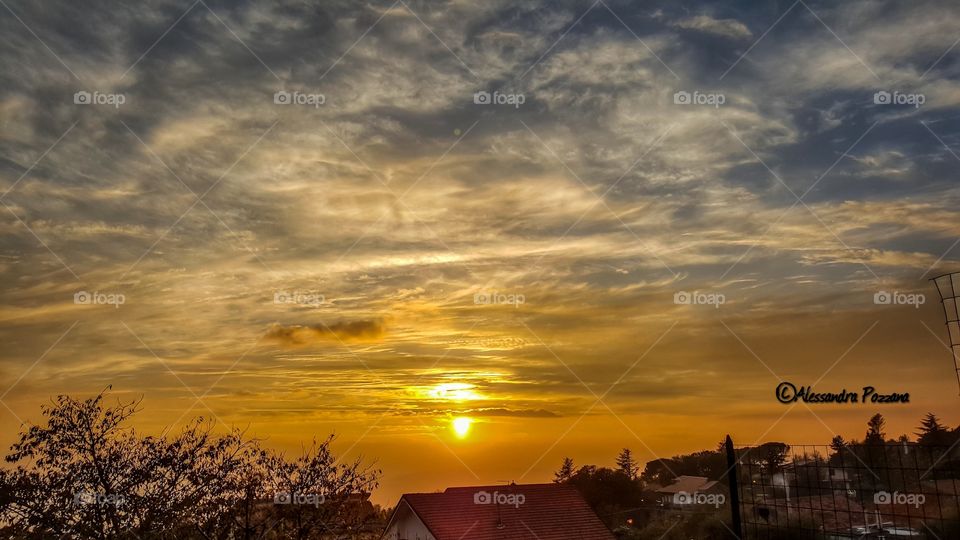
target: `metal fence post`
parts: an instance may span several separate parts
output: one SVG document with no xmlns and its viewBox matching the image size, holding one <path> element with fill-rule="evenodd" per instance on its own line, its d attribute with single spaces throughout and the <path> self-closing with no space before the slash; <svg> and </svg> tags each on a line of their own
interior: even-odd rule
<svg viewBox="0 0 960 540">
<path fill-rule="evenodd" d="M 738 540 L 742 540 L 743 536 L 740 512 L 739 471 L 736 455 L 731 437 L 727 435 L 725 441 L 726 456 L 727 460 L 730 498 L 730 504 L 732 524 L 732 529 Z"/>
</svg>

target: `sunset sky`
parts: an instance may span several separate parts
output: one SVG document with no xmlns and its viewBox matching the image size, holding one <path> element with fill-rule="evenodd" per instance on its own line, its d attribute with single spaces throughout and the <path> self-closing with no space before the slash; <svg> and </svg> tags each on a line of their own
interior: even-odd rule
<svg viewBox="0 0 960 540">
<path fill-rule="evenodd" d="M 619 448 L 631 447 L 642 461 L 713 447 L 729 432 L 739 446 L 768 440 L 825 445 L 835 434 L 862 438 L 869 415 L 884 413 L 889 437 L 912 433 L 928 410 L 958 425 L 958 388 L 938 297 L 928 278 L 960 268 L 960 58 L 959 5 L 949 2 L 813 1 L 637 3 L 620 1 L 277 2 L 163 1 L 137 3 L 3 0 L 0 4 L 0 446 L 9 447 L 22 423 L 41 421 L 40 406 L 59 393 L 87 397 L 112 384 L 114 397 L 144 399 L 136 427 L 157 434 L 199 414 L 290 450 L 335 431 L 338 452 L 375 461 L 385 474 L 374 500 L 391 505 L 400 493 L 458 485 L 548 481 L 565 455 L 582 464 L 611 465 Z M 773 391 L 784 380 L 830 392 L 873 385 L 881 392 L 910 392 L 909 405 L 783 405 Z M 881 291 L 924 301 L 918 305 L 874 303 Z"/>
</svg>

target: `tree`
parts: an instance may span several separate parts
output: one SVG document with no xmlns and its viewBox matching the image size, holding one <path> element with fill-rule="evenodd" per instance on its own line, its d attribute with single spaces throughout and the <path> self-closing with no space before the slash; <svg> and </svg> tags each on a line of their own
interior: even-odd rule
<svg viewBox="0 0 960 540">
<path fill-rule="evenodd" d="M 653 483 L 665 486 L 673 482 L 676 477 L 682 475 L 703 476 L 713 479 L 721 479 L 726 475 L 728 468 L 726 461 L 725 451 L 717 451 L 703 450 L 695 453 L 654 460 L 647 463 L 641 476 L 642 481 Z"/>
<path fill-rule="evenodd" d="M 781 442 L 769 442 L 763 444 L 756 448 L 756 459 L 770 475 L 779 472 L 784 463 L 786 462 L 790 452 L 790 446 Z"/>
<path fill-rule="evenodd" d="M 636 479 L 639 471 L 639 467 L 636 463 L 629 448 L 623 448 L 617 458 L 616 462 L 619 471 L 625 474 L 628 478 L 632 480 Z"/>
<path fill-rule="evenodd" d="M 572 459 L 573 458 L 565 457 L 559 470 L 555 474 L 554 483 L 564 483 L 569 481 L 573 476 L 575 472 L 574 463 Z"/>
<path fill-rule="evenodd" d="M 884 444 L 886 435 L 884 431 L 885 425 L 885 420 L 881 414 L 877 413 L 867 422 L 868 428 L 865 438 L 864 443 L 870 445 Z"/>
<path fill-rule="evenodd" d="M 836 435 L 831 439 L 830 447 L 834 455 L 839 454 L 845 449 L 847 444 L 841 435 Z"/>
<path fill-rule="evenodd" d="M 662 486 L 670 484 L 676 477 L 678 473 L 675 472 L 676 468 L 676 464 L 674 459 L 667 458 L 663 459 L 658 459 L 647 462 L 640 478 L 647 484 L 656 484 Z"/>
<path fill-rule="evenodd" d="M 47 421 L 23 431 L 5 459 L 16 466 L 0 473 L 0 538 L 89 538 L 106 540 L 124 538 L 245 539 L 258 538 L 271 531 L 271 538 L 294 539 L 317 533 L 318 520 L 325 519 L 325 531 L 338 534 L 352 526 L 352 515 L 344 509 L 358 509 L 357 498 L 376 487 L 379 473 L 359 463 L 340 464 L 330 453 L 331 438 L 315 444 L 300 458 L 289 462 L 283 455 L 260 448 L 259 442 L 234 429 L 223 435 L 212 434 L 213 424 L 200 418 L 193 420 L 177 435 L 145 438 L 124 424 L 138 411 L 139 401 L 106 406 L 103 393 L 83 401 L 62 395 L 41 410 Z M 278 505 L 275 497 L 279 490 L 324 496 L 306 504 Z"/>
<path fill-rule="evenodd" d="M 947 446 L 951 444 L 953 439 L 949 429 L 942 425 L 936 415 L 932 413 L 927 413 L 919 426 L 919 430 L 916 434 L 918 437 L 917 442 L 924 445 L 943 446 Z"/>
<path fill-rule="evenodd" d="M 583 497 L 587 502 L 607 523 L 611 528 L 621 524 L 626 515 L 626 511 L 640 507 L 642 503 L 642 491 L 640 483 L 627 478 L 621 471 L 603 467 L 599 468 L 588 464 L 579 468 L 569 482 Z"/>
<path fill-rule="evenodd" d="M 289 460 L 281 453 L 265 453 L 264 462 L 268 495 L 276 502 L 279 495 L 286 503 L 276 507 L 276 513 L 283 523 L 279 529 L 281 533 L 288 532 L 288 537 L 302 540 L 322 537 L 323 533 L 335 532 L 334 525 L 344 528 L 356 528 L 359 524 L 353 504 L 357 494 L 368 493 L 377 486 L 376 475 L 372 475 L 359 458 L 351 463 L 340 463 L 331 451 L 330 446 L 334 440 L 333 435 L 321 442 L 316 440 L 295 459 Z"/>
</svg>

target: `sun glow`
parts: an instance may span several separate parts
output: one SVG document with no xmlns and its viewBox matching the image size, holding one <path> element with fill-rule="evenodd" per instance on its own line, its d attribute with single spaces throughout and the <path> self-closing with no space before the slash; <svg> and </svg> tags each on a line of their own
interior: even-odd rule
<svg viewBox="0 0 960 540">
<path fill-rule="evenodd" d="M 435 399 L 439 399 L 457 401 L 478 400 L 483 398 L 473 390 L 476 386 L 466 383 L 443 383 L 435 386 L 429 391 L 429 395 Z"/>
<path fill-rule="evenodd" d="M 464 438 L 468 435 L 472 425 L 473 419 L 466 417 L 458 417 L 452 420 L 452 426 L 453 430 L 458 438 Z"/>
</svg>

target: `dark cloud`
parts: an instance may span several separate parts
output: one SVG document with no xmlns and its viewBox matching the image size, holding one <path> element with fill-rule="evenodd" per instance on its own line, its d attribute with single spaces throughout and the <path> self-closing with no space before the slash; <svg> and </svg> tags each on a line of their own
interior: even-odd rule
<svg viewBox="0 0 960 540">
<path fill-rule="evenodd" d="M 358 320 L 332 323 L 328 325 L 322 323 L 313 325 L 288 325 L 274 324 L 268 330 L 266 334 L 267 339 L 285 346 L 298 347 L 318 343 L 359 342 L 377 341 L 383 339 L 385 332 L 384 322 L 380 320 Z"/>
<path fill-rule="evenodd" d="M 551 411 L 543 409 L 521 409 L 499 408 L 475 408 L 463 411 L 463 412 L 472 416 L 482 417 L 486 416 L 493 417 L 514 417 L 537 418 L 550 418 L 559 417 L 559 415 Z"/>
</svg>

